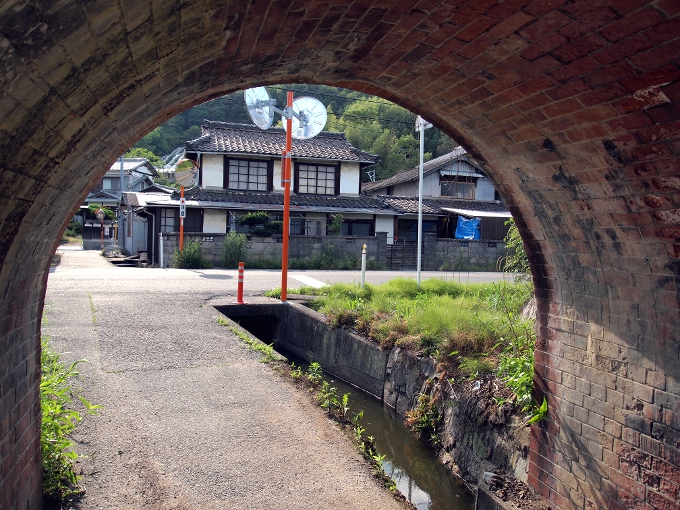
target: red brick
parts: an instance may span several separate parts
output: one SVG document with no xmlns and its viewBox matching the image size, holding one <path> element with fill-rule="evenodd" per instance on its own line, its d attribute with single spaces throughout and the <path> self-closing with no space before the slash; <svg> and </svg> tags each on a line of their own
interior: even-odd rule
<svg viewBox="0 0 680 510">
<path fill-rule="evenodd" d="M 570 18 L 557 10 L 554 10 L 536 20 L 535 22 L 522 29 L 521 34 L 530 41 L 535 41 L 539 38 L 570 22 Z"/>
<path fill-rule="evenodd" d="M 610 41 L 615 42 L 644 29 L 658 24 L 663 21 L 663 17 L 654 9 L 649 8 L 641 12 L 635 12 L 619 20 L 615 21 L 599 31 L 600 34 Z"/>
<path fill-rule="evenodd" d="M 637 498 L 644 501 L 645 497 L 645 487 L 644 485 L 625 475 L 619 471 L 614 469 L 610 469 L 609 476 L 609 480 L 618 487 L 623 489 Z"/>
<path fill-rule="evenodd" d="M 593 60 L 590 56 L 588 56 L 574 61 L 568 64 L 556 69 L 551 72 L 551 75 L 560 81 L 566 81 L 583 75 L 595 69 L 599 68 L 599 64 Z"/>
</svg>

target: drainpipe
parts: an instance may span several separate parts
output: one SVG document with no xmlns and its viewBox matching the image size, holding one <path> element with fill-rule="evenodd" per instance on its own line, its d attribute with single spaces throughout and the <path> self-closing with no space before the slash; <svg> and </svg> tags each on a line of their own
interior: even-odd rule
<svg viewBox="0 0 680 510">
<path fill-rule="evenodd" d="M 162 232 L 160 232 L 159 235 L 159 245 L 160 263 L 160 267 L 163 268 L 164 267 L 164 263 L 163 240 Z"/>
</svg>

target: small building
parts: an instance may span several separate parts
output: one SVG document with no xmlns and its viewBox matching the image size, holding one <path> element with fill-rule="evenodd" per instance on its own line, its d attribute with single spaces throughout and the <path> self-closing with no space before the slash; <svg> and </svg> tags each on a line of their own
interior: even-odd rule
<svg viewBox="0 0 680 510">
<path fill-rule="evenodd" d="M 124 247 L 133 252 L 133 239 L 137 239 L 136 246 L 141 246 L 140 239 L 144 234 L 137 231 L 145 227 L 127 221 L 128 217 L 127 212 L 121 205 L 122 196 L 121 191 L 141 191 L 153 185 L 152 177 L 157 177 L 158 173 L 146 158 L 123 158 L 122 178 L 123 182 L 121 187 L 121 159 L 116 160 L 91 192 L 87 196 L 81 208 L 83 225 L 83 249 L 101 249 L 101 233 L 103 228 L 106 245 L 117 241 L 119 227 L 124 228 L 126 232 Z M 102 223 L 88 214 L 87 209 L 90 204 L 99 205 L 113 211 L 117 220 L 106 220 L 102 229 Z"/>
<path fill-rule="evenodd" d="M 470 219 L 478 219 L 479 231 L 475 239 L 483 241 L 502 242 L 509 228 L 503 223 L 512 216 L 500 199 L 499 195 L 479 164 L 472 159 L 461 146 L 451 152 L 423 164 L 423 233 L 436 233 L 437 238 L 456 238 L 456 231 L 458 224 Z M 382 230 L 388 232 L 388 243 L 417 242 L 419 166 L 399 173 L 387 179 L 363 184 L 363 193 L 382 200 L 395 212 L 393 225 L 384 225 Z"/>
</svg>

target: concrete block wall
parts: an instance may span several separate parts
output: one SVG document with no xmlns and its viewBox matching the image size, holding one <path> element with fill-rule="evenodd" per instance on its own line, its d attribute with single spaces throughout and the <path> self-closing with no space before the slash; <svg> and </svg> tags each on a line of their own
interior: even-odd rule
<svg viewBox="0 0 680 510">
<path fill-rule="evenodd" d="M 350 256 L 360 260 L 364 243 L 367 247 L 367 260 L 378 260 L 385 257 L 385 249 L 380 247 L 380 243 L 386 243 L 386 236 L 373 236 L 369 237 L 351 236 L 290 236 L 289 241 L 289 259 L 323 255 L 327 250 L 332 249 L 334 254 L 339 257 Z M 252 236 L 247 239 L 245 260 L 281 260 L 282 243 L 280 237 L 263 237 Z M 191 239 L 201 243 L 205 259 L 217 267 L 221 266 L 222 251 L 225 234 L 185 233 L 185 242 Z M 164 267 L 172 267 L 172 256 L 179 243 L 179 233 L 163 233 Z"/>
<path fill-rule="evenodd" d="M 0 400 L 4 414 L 0 418 L 0 504 L 3 509 L 39 508 L 40 478 L 37 444 L 37 361 L 41 311 L 49 262 L 61 233 L 88 193 L 116 159 L 152 129 L 195 104 L 252 86 L 298 83 L 328 84 L 382 96 L 424 116 L 462 145 L 480 163 L 515 218 L 529 253 L 538 303 L 536 369 L 537 397 L 550 400 L 549 419 L 533 427 L 529 481 L 558 509 L 625 508 L 677 509 L 679 495 L 680 301 L 680 121 L 679 8 L 676 1 L 494 0 L 432 0 L 311 2 L 306 0 L 287 4 L 265 0 L 258 8 L 264 16 L 250 16 L 248 4 L 174 1 L 101 3 L 0 0 L 0 145 L 4 157 L 0 166 L 0 323 Z"/>
</svg>

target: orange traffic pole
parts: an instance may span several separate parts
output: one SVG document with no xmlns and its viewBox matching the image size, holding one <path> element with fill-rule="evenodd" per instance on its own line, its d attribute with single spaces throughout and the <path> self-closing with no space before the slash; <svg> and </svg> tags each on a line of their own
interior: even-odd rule
<svg viewBox="0 0 680 510">
<path fill-rule="evenodd" d="M 281 170 L 284 172 L 284 203 L 283 226 L 282 253 L 282 269 L 281 302 L 287 301 L 287 280 L 288 258 L 289 229 L 290 203 L 291 164 L 292 138 L 292 116 L 286 119 L 287 124 L 286 135 L 286 147 L 284 155 L 285 168 Z M 289 111 L 293 108 L 293 92 L 287 92 L 287 107 Z"/>
<path fill-rule="evenodd" d="M 180 219 L 179 242 L 179 251 L 182 252 L 184 243 L 184 218 L 180 213 Z M 184 200 L 184 186 L 180 186 L 180 204 L 182 204 Z"/>
<path fill-rule="evenodd" d="M 237 295 L 237 299 L 233 304 L 246 304 L 243 299 L 244 275 L 244 262 L 239 262 L 238 265 Z"/>
</svg>

